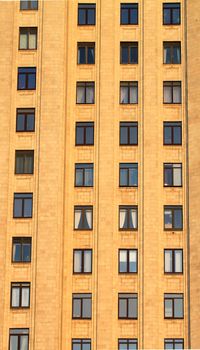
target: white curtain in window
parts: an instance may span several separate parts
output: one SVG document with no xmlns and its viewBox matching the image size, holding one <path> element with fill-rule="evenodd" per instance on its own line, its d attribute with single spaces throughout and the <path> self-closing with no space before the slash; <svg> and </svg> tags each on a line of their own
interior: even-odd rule
<svg viewBox="0 0 200 350">
<path fill-rule="evenodd" d="M 170 251 L 165 251 L 165 272 L 172 272 L 172 252 Z"/>
<path fill-rule="evenodd" d="M 182 272 L 182 251 L 176 251 L 175 254 L 175 272 Z"/>
<path fill-rule="evenodd" d="M 27 49 L 27 34 L 25 34 L 21 33 L 20 36 L 20 49 Z"/>
<path fill-rule="evenodd" d="M 36 49 L 36 37 L 37 37 L 35 33 L 30 33 L 29 36 L 29 49 Z"/>
<path fill-rule="evenodd" d="M 131 221 L 131 227 L 136 228 L 137 228 L 137 214 L 135 209 L 131 209 L 131 219 L 132 223 Z"/>
<path fill-rule="evenodd" d="M 164 86 L 164 103 L 172 103 L 172 91 L 170 86 Z"/>
<path fill-rule="evenodd" d="M 180 103 L 181 101 L 181 87 L 179 86 L 174 86 L 173 89 L 173 102 L 176 103 Z"/>
<path fill-rule="evenodd" d="M 20 291 L 18 287 L 17 288 L 13 287 L 12 290 L 12 306 L 14 307 L 18 307 L 19 305 L 19 301 Z"/>
<path fill-rule="evenodd" d="M 94 87 L 92 86 L 88 86 L 86 89 L 86 103 L 94 103 Z"/>
<path fill-rule="evenodd" d="M 137 255 L 136 251 L 130 251 L 129 255 L 130 263 L 136 263 L 137 259 Z"/>
<path fill-rule="evenodd" d="M 81 86 L 78 86 L 77 89 L 77 103 L 85 103 L 85 88 Z"/>
<path fill-rule="evenodd" d="M 137 86 L 131 86 L 130 89 L 130 103 L 136 104 L 138 99 L 138 90 Z"/>
<path fill-rule="evenodd" d="M 126 215 L 127 215 L 126 209 L 120 209 L 120 228 L 124 228 L 125 223 L 126 219 Z"/>
<path fill-rule="evenodd" d="M 91 251 L 85 251 L 84 254 L 84 272 L 91 272 Z"/>
<path fill-rule="evenodd" d="M 167 63 L 167 47 L 164 47 L 164 63 Z"/>
<path fill-rule="evenodd" d="M 22 306 L 24 307 L 28 307 L 29 305 L 29 290 L 30 292 L 29 288 L 23 287 L 22 290 Z"/>
<path fill-rule="evenodd" d="M 81 272 L 81 266 L 82 256 L 82 252 L 80 251 L 75 251 L 74 260 L 74 272 Z"/>
<path fill-rule="evenodd" d="M 92 228 L 92 214 L 91 210 L 86 210 L 86 216 L 87 224 L 90 229 Z"/>
<path fill-rule="evenodd" d="M 129 103 L 128 102 L 128 87 L 126 86 L 121 86 L 120 91 L 120 103 L 125 104 Z"/>
<path fill-rule="evenodd" d="M 28 336 L 26 335 L 22 335 L 21 338 L 21 343 L 20 350 L 28 350 Z"/>
<path fill-rule="evenodd" d="M 75 213 L 75 229 L 78 229 L 80 225 L 81 217 L 81 210 L 76 210 Z"/>
<path fill-rule="evenodd" d="M 165 226 L 166 230 L 168 228 L 172 228 L 172 214 L 171 210 L 169 210 L 165 209 L 164 218 L 165 222 Z"/>
<path fill-rule="evenodd" d="M 179 167 L 178 165 L 173 169 L 174 181 L 174 186 L 181 186 L 181 176 L 182 178 L 181 173 L 181 164 Z"/>
<path fill-rule="evenodd" d="M 126 263 L 127 261 L 127 252 L 125 250 L 121 250 L 120 253 L 120 263 Z"/>
</svg>

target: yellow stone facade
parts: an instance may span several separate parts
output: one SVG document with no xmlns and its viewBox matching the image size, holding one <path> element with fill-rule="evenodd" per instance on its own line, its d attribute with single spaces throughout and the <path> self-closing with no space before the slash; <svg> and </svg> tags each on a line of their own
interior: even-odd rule
<svg viewBox="0 0 200 350">
<path fill-rule="evenodd" d="M 0 349 L 8 350 L 10 328 L 29 328 L 29 350 L 71 350 L 72 338 L 90 338 L 93 350 L 117 350 L 119 338 L 138 338 L 138 349 L 164 349 L 164 338 L 184 338 L 184 348 L 200 349 L 200 268 L 198 211 L 200 202 L 200 157 L 199 152 L 200 136 L 200 121 L 199 112 L 200 88 L 198 79 L 200 75 L 200 9 L 198 0 L 181 0 L 181 26 L 162 26 L 162 4 L 176 2 L 171 0 L 137 0 L 139 7 L 139 24 L 134 26 L 120 26 L 120 3 L 132 3 L 132 0 L 96 0 L 96 26 L 77 26 L 77 3 L 95 3 L 95 0 L 39 0 L 38 11 L 20 11 L 20 1 L 0 1 L 0 62 L 0 105 L 1 127 L 0 147 L 1 151 L 0 164 L 1 233 L 0 238 Z M 10 305 L 10 283 L 28 280 L 31 284 L 30 310 L 11 310 Z M 32 236 L 32 259 L 30 264 L 15 264 L 11 263 L 12 239 L 16 236 Z M 180 275 L 164 275 L 163 252 L 164 248 L 182 248 L 184 252 L 184 273 Z M 72 320 L 72 293 L 92 293 L 92 320 Z M 184 320 L 164 320 L 164 293 L 184 293 Z M 118 295 L 120 293 L 138 293 L 138 320 L 118 320 Z M 13 196 L 15 192 L 33 192 L 33 219 L 13 219 Z M 167 232 L 163 230 L 163 205 L 183 205 L 183 232 Z M 118 252 L 120 248 L 138 248 L 138 273 L 134 275 L 118 275 Z M 118 205 L 138 205 L 138 231 L 120 232 L 118 228 Z M 93 270 L 91 275 L 73 275 L 73 252 L 75 248 L 91 248 L 93 252 Z M 94 147 L 75 147 L 75 125 L 77 121 L 93 121 L 95 125 Z M 183 146 L 163 146 L 163 121 L 183 121 Z M 14 175 L 15 150 L 35 150 L 34 175 Z M 94 163 L 94 188 L 74 188 L 74 167 L 75 163 Z M 138 147 L 119 147 L 119 121 L 137 121 L 139 126 L 138 133 Z M 163 188 L 163 163 L 183 163 L 183 186 L 179 188 Z M 138 163 L 139 187 L 131 189 L 119 187 L 119 166 L 121 162 Z M 16 133 L 16 108 L 36 108 L 36 127 L 34 133 Z M 74 231 L 74 205 L 93 205 L 93 231 Z M 17 67 L 37 67 L 36 91 L 17 91 Z M 182 105 L 163 105 L 163 84 L 165 80 L 182 81 Z M 135 105 L 119 105 L 119 89 L 120 81 L 138 81 L 139 104 Z M 95 105 L 76 105 L 76 81 L 95 81 Z M 120 41 L 137 41 L 139 45 L 139 63 L 135 65 L 120 65 Z M 163 65 L 163 45 L 164 41 L 181 41 L 182 61 L 180 65 Z M 19 50 L 19 27 L 38 27 L 38 50 Z M 95 42 L 95 65 L 77 65 L 77 42 Z"/>
</svg>

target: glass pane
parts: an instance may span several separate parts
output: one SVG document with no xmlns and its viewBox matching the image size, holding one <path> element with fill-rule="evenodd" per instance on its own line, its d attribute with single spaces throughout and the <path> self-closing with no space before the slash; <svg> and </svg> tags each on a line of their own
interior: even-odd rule
<svg viewBox="0 0 200 350">
<path fill-rule="evenodd" d="M 133 169 L 129 169 L 129 186 L 138 186 L 138 169 L 136 168 L 131 168 Z"/>
<path fill-rule="evenodd" d="M 87 21 L 88 19 L 87 24 L 92 25 L 96 24 L 95 23 L 95 10 L 93 9 L 88 9 L 87 16 L 88 16 L 87 19 Z"/>
<path fill-rule="evenodd" d="M 177 250 L 176 252 L 175 250 L 175 272 L 180 273 L 184 272 L 182 271 L 182 267 L 183 261 L 182 252 L 181 250 Z"/>
<path fill-rule="evenodd" d="M 36 74 L 34 73 L 30 74 L 28 76 L 28 89 L 35 89 L 36 83 Z"/>
<path fill-rule="evenodd" d="M 19 131 L 24 131 L 24 124 L 25 116 L 23 115 L 18 115 L 17 118 L 17 123 L 16 130 Z"/>
<path fill-rule="evenodd" d="M 81 344 L 73 343 L 73 350 L 81 350 Z"/>
<path fill-rule="evenodd" d="M 173 63 L 176 64 L 180 64 L 181 62 L 180 50 L 180 46 L 174 46 L 173 51 Z"/>
<path fill-rule="evenodd" d="M 28 307 L 29 305 L 29 297 L 30 289 L 26 287 L 23 287 L 22 290 L 22 299 L 21 303 L 22 305 L 20 306 L 24 307 Z"/>
<path fill-rule="evenodd" d="M 35 33 L 30 32 L 29 37 L 29 49 L 36 49 L 37 47 L 37 34 Z"/>
<path fill-rule="evenodd" d="M 165 300 L 165 317 L 172 317 L 173 316 L 172 313 L 172 300 Z"/>
<path fill-rule="evenodd" d="M 130 251 L 129 254 L 129 271 L 132 272 L 137 272 L 137 252 L 135 251 Z"/>
<path fill-rule="evenodd" d="M 91 316 L 91 310 L 92 312 L 91 307 L 91 300 L 87 299 L 83 299 L 83 306 L 82 304 L 83 308 L 83 317 L 90 318 Z"/>
<path fill-rule="evenodd" d="M 75 180 L 76 182 L 76 186 L 83 186 L 83 170 L 81 169 L 76 169 L 76 180 Z"/>
<path fill-rule="evenodd" d="M 171 20 L 170 13 L 170 9 L 164 9 L 164 24 L 170 24 Z"/>
<path fill-rule="evenodd" d="M 137 350 L 137 343 L 129 343 L 129 350 Z"/>
<path fill-rule="evenodd" d="M 175 348 L 173 349 L 178 350 L 183 350 L 183 342 L 179 342 L 181 343 L 175 343 Z"/>
<path fill-rule="evenodd" d="M 133 318 L 137 318 L 137 299 L 129 299 L 129 313 L 128 317 Z"/>
<path fill-rule="evenodd" d="M 181 144 L 181 127 L 175 127 L 173 128 L 174 136 L 174 144 Z"/>
<path fill-rule="evenodd" d="M 85 103 L 85 87 L 83 86 L 77 86 L 77 103 Z"/>
<path fill-rule="evenodd" d="M 18 287 L 14 288 L 16 287 L 12 287 L 12 307 L 19 307 L 20 305 L 20 288 Z"/>
<path fill-rule="evenodd" d="M 14 199 L 14 217 L 22 217 L 22 199 Z"/>
<path fill-rule="evenodd" d="M 119 345 L 119 350 L 128 350 L 128 344 L 126 342 L 122 343 L 122 341 Z"/>
<path fill-rule="evenodd" d="M 128 219 L 127 210 L 125 209 L 120 209 L 120 228 L 123 229 L 127 228 L 128 226 Z"/>
<path fill-rule="evenodd" d="M 28 155 L 28 152 L 25 156 L 24 171 L 24 173 L 28 174 L 32 174 L 33 172 L 33 153 L 29 153 Z"/>
<path fill-rule="evenodd" d="M 179 167 L 177 167 L 173 169 L 174 181 L 174 186 L 181 186 L 182 184 L 182 171 L 181 166 Z"/>
<path fill-rule="evenodd" d="M 27 120 L 27 128 L 26 126 L 27 131 L 34 131 L 34 115 L 27 115 L 26 122 Z"/>
<path fill-rule="evenodd" d="M 119 302 L 119 317 L 123 318 L 127 317 L 127 301 L 124 299 L 120 299 Z"/>
<path fill-rule="evenodd" d="M 120 144 L 128 144 L 128 128 L 126 127 L 122 127 L 121 125 L 120 130 Z"/>
<path fill-rule="evenodd" d="M 28 350 L 28 336 L 27 335 L 24 335 L 20 336 L 20 350 Z"/>
<path fill-rule="evenodd" d="M 121 9 L 121 24 L 128 24 L 129 20 L 128 22 L 128 10 L 126 9 Z"/>
<path fill-rule="evenodd" d="M 137 86 L 131 86 L 130 89 L 130 103 L 136 104 L 138 101 L 138 90 Z"/>
<path fill-rule="evenodd" d="M 32 199 L 25 199 L 24 202 L 24 217 L 32 217 Z"/>
<path fill-rule="evenodd" d="M 120 62 L 124 64 L 128 63 L 128 46 L 122 46 L 122 50 L 121 55 L 122 62 Z"/>
<path fill-rule="evenodd" d="M 173 24 L 179 24 L 180 22 L 180 10 L 178 9 L 173 9 L 172 18 Z"/>
<path fill-rule="evenodd" d="M 93 145 L 94 139 L 94 128 L 92 127 L 87 127 L 86 130 L 86 143 L 91 145 L 92 143 Z"/>
<path fill-rule="evenodd" d="M 78 63 L 80 64 L 84 64 L 86 63 L 85 48 L 86 47 L 79 47 L 78 50 Z"/>
<path fill-rule="evenodd" d="M 181 230 L 182 226 L 182 210 L 180 209 L 176 209 L 174 212 L 174 228 L 178 229 L 180 228 Z"/>
<path fill-rule="evenodd" d="M 168 229 L 172 228 L 172 211 L 170 210 L 165 209 L 164 214 L 164 225 L 167 230 L 168 227 Z"/>
<path fill-rule="evenodd" d="M 27 49 L 28 47 L 28 39 L 27 41 L 28 38 L 26 33 L 21 33 L 20 36 L 20 49 Z"/>
<path fill-rule="evenodd" d="M 88 64 L 94 64 L 95 62 L 94 56 L 95 58 L 94 53 L 94 47 L 88 47 Z"/>
<path fill-rule="evenodd" d="M 30 262 L 31 260 L 31 245 L 29 243 L 25 244 L 24 242 L 23 247 L 23 251 L 22 258 L 24 262 Z"/>
<path fill-rule="evenodd" d="M 137 17 L 137 10 L 135 9 L 130 9 L 130 24 L 137 24 L 137 20 L 138 22 Z"/>
<path fill-rule="evenodd" d="M 87 343 L 83 343 L 82 346 L 82 350 L 90 350 L 91 349 L 91 345 Z"/>
<path fill-rule="evenodd" d="M 78 24 L 86 24 L 86 11 L 83 9 L 79 9 L 78 12 Z"/>
<path fill-rule="evenodd" d="M 120 271 L 121 273 L 126 272 L 127 272 L 127 251 L 125 250 L 121 250 L 120 253 L 120 267 L 119 265 Z"/>
<path fill-rule="evenodd" d="M 173 184 L 172 169 L 171 167 L 165 166 L 164 173 L 164 185 L 167 186 L 172 186 Z"/>
<path fill-rule="evenodd" d="M 26 83 L 25 74 L 21 73 L 19 74 L 18 75 L 18 88 L 21 89 L 25 89 L 26 87 Z"/>
<path fill-rule="evenodd" d="M 167 144 L 172 144 L 171 129 L 171 127 L 169 127 L 165 126 L 164 129 L 164 143 Z"/>
<path fill-rule="evenodd" d="M 172 103 L 172 90 L 171 86 L 164 86 L 164 103 Z"/>
<path fill-rule="evenodd" d="M 120 186 L 127 186 L 128 184 L 128 170 L 126 169 L 120 169 Z"/>
<path fill-rule="evenodd" d="M 165 251 L 165 272 L 169 273 L 172 272 L 172 251 Z"/>
<path fill-rule="evenodd" d="M 18 262 L 22 261 L 21 260 L 21 244 L 19 243 L 14 243 L 13 246 L 13 261 Z"/>
<path fill-rule="evenodd" d="M 181 299 L 175 299 L 174 304 L 174 317 L 178 317 L 179 318 L 183 317 L 183 300 Z"/>
<path fill-rule="evenodd" d="M 120 91 L 120 103 L 123 104 L 128 104 L 128 90 L 129 90 L 128 86 L 121 86 Z"/>
<path fill-rule="evenodd" d="M 129 222 L 129 228 L 133 228 L 136 229 L 137 227 L 137 213 L 136 209 L 130 209 Z"/>
<path fill-rule="evenodd" d="M 82 258 L 82 252 L 80 251 L 75 251 L 74 256 L 74 272 L 79 273 L 81 272 Z"/>
<path fill-rule="evenodd" d="M 19 350 L 18 347 L 18 336 L 16 335 L 11 335 L 10 338 L 10 350 Z"/>
<path fill-rule="evenodd" d="M 86 103 L 93 104 L 94 102 L 94 88 L 93 86 L 89 86 L 89 88 L 87 85 L 86 90 Z"/>
<path fill-rule="evenodd" d="M 137 140 L 138 142 L 137 137 L 137 127 L 131 127 L 129 128 L 130 134 L 130 142 L 131 146 L 133 144 L 137 144 Z"/>
<path fill-rule="evenodd" d="M 85 209 L 85 213 L 84 224 L 85 222 L 84 228 L 89 229 L 93 228 L 92 227 L 92 213 L 91 209 L 87 209 L 86 211 Z"/>
<path fill-rule="evenodd" d="M 92 253 L 91 251 L 87 251 L 87 249 L 84 253 L 84 272 L 86 273 L 90 273 L 92 270 Z"/>
<path fill-rule="evenodd" d="M 136 47 L 131 47 L 130 50 L 130 63 L 133 63 L 134 64 L 138 63 L 138 48 Z"/>
<path fill-rule="evenodd" d="M 84 142 L 84 128 L 82 127 L 76 127 L 76 143 L 79 144 L 83 144 Z"/>
<path fill-rule="evenodd" d="M 75 229 L 81 229 L 82 227 L 82 219 L 81 221 L 82 214 L 82 210 L 80 210 L 76 209 L 75 212 Z"/>
<path fill-rule="evenodd" d="M 165 350 L 174 350 L 173 343 L 172 342 L 168 343 L 170 342 L 165 342 Z"/>
<path fill-rule="evenodd" d="M 179 86 L 174 86 L 173 89 L 173 103 L 181 103 L 181 87 Z"/>
<path fill-rule="evenodd" d="M 85 169 L 85 186 L 93 186 L 93 169 Z"/>
<path fill-rule="evenodd" d="M 165 47 L 164 50 L 164 62 L 165 64 L 169 64 L 172 63 L 171 60 L 171 48 L 169 47 Z"/>
<path fill-rule="evenodd" d="M 80 299 L 74 299 L 73 302 L 73 317 L 75 317 L 80 318 L 81 316 L 81 303 Z"/>
</svg>

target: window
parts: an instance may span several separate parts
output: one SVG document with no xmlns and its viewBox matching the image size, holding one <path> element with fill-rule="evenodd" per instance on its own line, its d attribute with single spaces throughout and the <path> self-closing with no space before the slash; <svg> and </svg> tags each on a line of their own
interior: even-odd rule
<svg viewBox="0 0 200 350">
<path fill-rule="evenodd" d="M 138 24 L 138 4 L 136 3 L 124 3 L 122 4 L 121 5 L 121 25 L 127 25 L 131 24 L 134 25 Z"/>
<path fill-rule="evenodd" d="M 120 104 L 137 104 L 138 102 L 138 82 L 134 81 L 136 82 L 120 82 Z"/>
<path fill-rule="evenodd" d="M 15 174 L 33 174 L 34 166 L 34 151 L 32 150 L 20 151 L 22 150 L 16 150 L 15 153 Z"/>
<path fill-rule="evenodd" d="M 120 163 L 120 186 L 123 187 L 137 187 L 138 185 L 138 164 L 136 163 Z"/>
<path fill-rule="evenodd" d="M 165 42 L 163 43 L 164 53 L 164 64 L 180 64 L 181 62 L 181 43 L 179 42 Z"/>
<path fill-rule="evenodd" d="M 126 146 L 137 145 L 138 143 L 138 123 L 136 122 L 120 122 L 120 145 L 122 146 Z"/>
<path fill-rule="evenodd" d="M 181 145 L 182 143 L 182 123 L 180 122 L 164 122 L 164 145 Z"/>
<path fill-rule="evenodd" d="M 76 125 L 76 144 L 77 146 L 82 145 L 82 146 L 89 145 L 94 145 L 94 123 L 92 122 L 77 122 Z"/>
<path fill-rule="evenodd" d="M 20 50 L 33 50 L 37 49 L 37 27 L 22 27 L 18 30 L 20 30 L 19 47 Z"/>
<path fill-rule="evenodd" d="M 120 63 L 123 64 L 137 64 L 138 62 L 138 43 L 136 42 L 121 42 L 120 45 Z"/>
<path fill-rule="evenodd" d="M 13 217 L 16 218 L 32 218 L 32 210 L 33 198 L 33 194 L 31 193 L 14 193 L 14 206 Z"/>
<path fill-rule="evenodd" d="M 118 350 L 137 350 L 138 348 L 138 343 L 137 339 L 126 339 L 122 338 L 124 339 L 118 339 Z"/>
<path fill-rule="evenodd" d="M 164 81 L 163 84 L 164 104 L 180 104 L 181 102 L 181 82 L 179 81 Z"/>
<path fill-rule="evenodd" d="M 182 210 L 182 206 L 164 206 L 164 229 L 167 230 L 182 230 L 183 228 L 183 219 Z"/>
<path fill-rule="evenodd" d="M 164 186 L 167 187 L 178 187 L 182 186 L 182 164 L 180 163 L 164 163 Z"/>
<path fill-rule="evenodd" d="M 119 273 L 137 273 L 137 264 L 138 258 L 137 260 L 138 253 L 136 249 L 120 249 L 119 252 Z"/>
<path fill-rule="evenodd" d="M 135 206 L 120 206 L 119 209 L 119 229 L 122 230 L 137 230 L 138 226 L 137 220 L 138 222 L 137 215 L 137 207 Z"/>
<path fill-rule="evenodd" d="M 20 0 L 20 10 L 38 10 L 38 0 Z"/>
<path fill-rule="evenodd" d="M 92 250 L 90 249 L 76 249 L 75 248 L 74 253 L 73 273 L 92 273 Z"/>
<path fill-rule="evenodd" d="M 31 262 L 31 249 L 32 241 L 31 237 L 13 237 L 12 240 L 12 262 L 21 263 L 26 263 Z"/>
<path fill-rule="evenodd" d="M 9 350 L 28 350 L 29 346 L 29 329 L 22 329 L 16 328 L 18 329 L 10 329 L 9 334 Z"/>
<path fill-rule="evenodd" d="M 163 24 L 166 25 L 178 25 L 181 23 L 180 16 L 180 3 L 164 3 L 163 6 Z"/>
<path fill-rule="evenodd" d="M 31 132 L 35 131 L 35 109 L 31 109 L 17 109 L 16 120 L 16 132 Z"/>
<path fill-rule="evenodd" d="M 184 349 L 184 340 L 182 339 L 165 339 L 164 342 L 164 349 L 167 350 L 179 350 Z"/>
<path fill-rule="evenodd" d="M 72 350 L 91 350 L 91 339 L 72 339 Z"/>
<path fill-rule="evenodd" d="M 118 318 L 121 319 L 137 319 L 137 294 L 135 293 L 127 294 L 129 293 L 123 293 L 125 294 L 119 293 L 118 308 L 119 308 L 118 313 Z"/>
<path fill-rule="evenodd" d="M 29 308 L 30 306 L 30 283 L 11 283 L 11 308 Z"/>
<path fill-rule="evenodd" d="M 95 64 L 95 43 L 93 42 L 89 43 L 78 43 L 78 64 Z"/>
<path fill-rule="evenodd" d="M 165 318 L 176 319 L 183 318 L 183 294 L 164 294 L 164 316 Z"/>
<path fill-rule="evenodd" d="M 74 224 L 75 230 L 92 230 L 93 224 L 93 210 L 92 206 L 75 206 L 74 211 L 75 209 L 75 226 Z"/>
<path fill-rule="evenodd" d="M 23 67 L 25 68 L 20 67 L 19 69 L 18 67 L 18 78 L 17 89 L 20 90 L 35 90 L 36 88 L 36 68 L 34 67 Z"/>
<path fill-rule="evenodd" d="M 88 293 L 89 294 L 73 294 L 72 300 L 73 308 L 73 319 L 91 319 L 92 317 L 92 294 Z"/>
<path fill-rule="evenodd" d="M 78 4 L 78 25 L 95 25 L 96 13 L 96 4 Z"/>
<path fill-rule="evenodd" d="M 94 104 L 95 86 L 94 82 L 77 82 L 77 99 L 76 103 L 79 104 Z"/>
<path fill-rule="evenodd" d="M 165 249 L 164 252 L 164 272 L 167 273 L 183 273 L 183 250 L 181 249 Z"/>
<path fill-rule="evenodd" d="M 93 164 L 91 163 L 89 164 L 75 164 L 75 186 L 78 187 L 92 187 L 93 185 Z"/>
</svg>

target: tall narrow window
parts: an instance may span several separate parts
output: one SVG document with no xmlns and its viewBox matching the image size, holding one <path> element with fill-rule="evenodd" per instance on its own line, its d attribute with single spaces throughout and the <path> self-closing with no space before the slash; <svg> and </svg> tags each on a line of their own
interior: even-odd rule
<svg viewBox="0 0 200 350">
<path fill-rule="evenodd" d="M 29 329 L 25 328 L 22 329 L 18 328 L 13 328 L 9 330 L 9 350 L 28 350 L 29 346 Z"/>
<path fill-rule="evenodd" d="M 163 43 L 164 55 L 164 64 L 180 64 L 181 62 L 181 43 L 179 42 L 165 42 Z"/>
<path fill-rule="evenodd" d="M 74 211 L 74 216 L 75 214 L 74 221 L 75 219 L 74 228 L 76 230 L 92 230 L 93 224 L 93 207 L 91 206 L 75 206 Z"/>
<path fill-rule="evenodd" d="M 96 4 L 86 4 L 80 3 L 82 4 L 78 4 L 78 25 L 95 25 L 96 17 Z"/>
<path fill-rule="evenodd" d="M 72 350 L 91 350 L 91 339 L 72 339 Z"/>
<path fill-rule="evenodd" d="M 164 186 L 167 187 L 181 187 L 182 185 L 182 164 L 180 163 L 164 163 Z"/>
<path fill-rule="evenodd" d="M 164 122 L 164 145 L 181 145 L 182 143 L 182 122 Z"/>
<path fill-rule="evenodd" d="M 76 146 L 87 146 L 94 145 L 94 123 L 92 122 L 77 122 L 76 125 L 76 141 L 75 139 Z"/>
<path fill-rule="evenodd" d="M 180 12 L 180 3 L 164 3 L 163 6 L 163 24 L 166 25 L 178 25 L 181 23 Z"/>
<path fill-rule="evenodd" d="M 31 237 L 13 237 L 12 242 L 12 262 L 15 263 L 29 263 L 31 260 L 31 249 L 32 241 Z"/>
<path fill-rule="evenodd" d="M 164 206 L 164 229 L 167 230 L 182 230 L 183 228 L 183 221 L 182 206 Z"/>
<path fill-rule="evenodd" d="M 92 187 L 93 185 L 93 165 L 92 163 L 86 164 L 80 163 L 82 164 L 79 163 L 75 164 L 75 186 L 78 187 Z"/>
<path fill-rule="evenodd" d="M 163 90 L 164 104 L 181 104 L 181 82 L 179 81 L 164 81 L 163 84 Z"/>
<path fill-rule="evenodd" d="M 16 151 L 15 152 L 15 174 L 33 174 L 34 166 L 34 151 L 32 150 L 20 151 L 22 150 L 18 150 Z"/>
<path fill-rule="evenodd" d="M 136 122 L 120 122 L 120 145 L 123 146 L 128 146 L 137 145 L 138 143 L 138 123 Z"/>
<path fill-rule="evenodd" d="M 94 104 L 95 102 L 95 86 L 94 82 L 77 82 L 77 98 L 76 103 L 79 104 Z"/>
<path fill-rule="evenodd" d="M 137 25 L 138 23 L 138 3 L 121 3 L 121 25 Z"/>
<path fill-rule="evenodd" d="M 123 64 L 137 64 L 138 62 L 138 42 L 121 42 L 120 45 L 120 63 Z"/>
<path fill-rule="evenodd" d="M 82 273 L 91 273 L 92 271 L 92 250 L 90 249 L 75 249 L 74 252 L 74 261 L 73 272 L 81 274 Z"/>
<path fill-rule="evenodd" d="M 73 294 L 72 297 L 72 311 L 73 319 L 91 319 L 92 317 L 92 295 L 91 293 L 87 293 L 85 294 Z"/>
<path fill-rule="evenodd" d="M 120 82 L 120 104 L 137 104 L 138 102 L 138 82 L 136 81 L 132 82 Z"/>
<path fill-rule="evenodd" d="M 137 211 L 137 207 L 135 206 L 120 206 L 119 209 L 119 229 L 122 230 L 137 230 L 138 226 Z"/>
<path fill-rule="evenodd" d="M 138 297 L 136 293 L 119 293 L 118 298 L 118 318 L 121 319 L 137 319 L 138 315 L 137 314 L 138 301 Z"/>
<path fill-rule="evenodd" d="M 78 45 L 78 64 L 95 64 L 95 43 L 93 42 L 87 43 L 79 42 Z"/>
<path fill-rule="evenodd" d="M 20 10 L 38 10 L 38 0 L 20 0 Z"/>
<path fill-rule="evenodd" d="M 33 194 L 31 193 L 14 193 L 14 204 L 13 217 L 16 218 L 32 218 L 32 212 L 33 198 Z"/>
<path fill-rule="evenodd" d="M 164 349 L 167 350 L 183 350 L 184 348 L 184 339 L 165 339 L 164 342 Z"/>
<path fill-rule="evenodd" d="M 172 319 L 180 319 L 184 317 L 184 309 L 183 298 L 183 294 L 169 294 L 165 293 L 164 296 L 164 316 L 167 320 L 167 318 Z"/>
<path fill-rule="evenodd" d="M 164 252 L 164 272 L 167 273 L 183 273 L 183 250 L 181 249 L 165 249 Z"/>
<path fill-rule="evenodd" d="M 138 258 L 138 253 L 136 249 L 120 249 L 119 252 L 119 273 L 137 273 L 137 268 L 138 262 L 137 264 Z"/>
<path fill-rule="evenodd" d="M 37 27 L 22 27 L 20 28 L 19 49 L 22 50 L 33 50 L 37 49 Z"/>
<path fill-rule="evenodd" d="M 17 89 L 20 90 L 35 90 L 36 88 L 36 68 L 34 67 L 19 67 L 18 70 L 18 78 Z"/>
<path fill-rule="evenodd" d="M 11 308 L 29 308 L 30 306 L 30 283 L 19 283 L 21 282 L 15 283 L 16 282 L 12 283 L 11 284 Z"/>
<path fill-rule="evenodd" d="M 121 338 L 123 339 L 118 339 L 118 350 L 137 350 L 138 348 L 138 343 L 137 339 L 129 339 Z"/>
<path fill-rule="evenodd" d="M 120 181 L 119 185 L 122 187 L 137 187 L 138 185 L 138 164 L 136 163 L 120 163 Z"/>
</svg>

